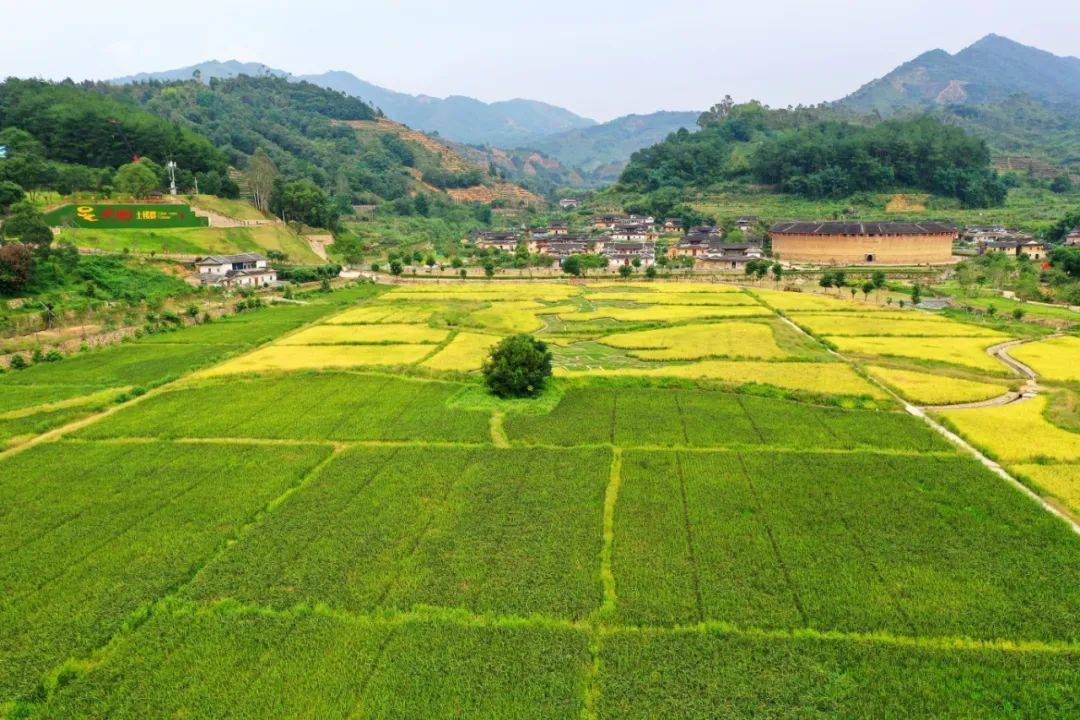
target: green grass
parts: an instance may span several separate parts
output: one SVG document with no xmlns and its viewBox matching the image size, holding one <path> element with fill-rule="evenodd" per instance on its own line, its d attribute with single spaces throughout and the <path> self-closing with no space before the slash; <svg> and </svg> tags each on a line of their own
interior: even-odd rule
<svg viewBox="0 0 1080 720">
<path fill-rule="evenodd" d="M 267 220 L 268 216 L 244 200 L 223 198 L 210 195 L 201 194 L 192 197 L 192 205 L 197 209 L 204 209 L 237 220 L 247 220 L 260 221 Z"/>
<path fill-rule="evenodd" d="M 219 253 L 264 252 L 272 250 L 285 253 L 290 262 L 301 264 L 319 264 L 323 262 L 303 239 L 280 224 L 254 227 L 173 229 L 163 230 L 122 230 L 64 229 L 59 237 L 81 248 L 92 248 L 110 252 L 163 253 L 186 255 L 203 255 Z"/>
<path fill-rule="evenodd" d="M 557 628 L 495 625 L 468 627 L 424 620 L 388 621 L 334 618 L 318 614 L 266 614 L 224 606 L 207 612 L 184 607 L 155 617 L 111 653 L 107 660 L 55 693 L 40 713 L 41 718 L 100 717 L 140 719 L 150 717 L 253 718 L 415 718 L 572 720 L 580 715 L 582 670 L 590 660 L 585 633 Z"/>
<path fill-rule="evenodd" d="M 282 609 L 301 603 L 357 612 L 386 606 L 406 610 L 418 605 L 462 607 L 478 612 L 525 615 L 539 613 L 581 620 L 601 602 L 597 567 L 601 536 L 601 506 L 611 455 L 603 451 L 500 450 L 477 448 L 357 448 L 336 459 L 304 493 L 292 499 L 220 561 L 200 575 L 185 595 L 202 601 L 228 597 Z"/>
<path fill-rule="evenodd" d="M 860 446 L 915 451 L 948 449 L 948 445 L 918 421 L 904 414 L 872 411 L 848 411 L 789 401 L 704 390 L 623 387 L 607 388 L 576 387 L 569 389 L 549 415 L 514 415 L 506 418 L 506 433 L 512 442 L 569 446 L 612 443 L 624 447 L 657 446 L 726 447 L 765 445 L 788 448 L 852 448 Z"/>
<path fill-rule="evenodd" d="M 685 631 L 676 633 L 624 632 L 604 638 L 600 653 L 599 719 L 640 720 L 659 718 L 678 720 L 712 720 L 756 717 L 786 720 L 813 718 L 879 718 L 883 720 L 905 720 L 909 718 L 1074 718 L 1080 709 L 1074 689 L 1080 661 L 1078 653 L 1017 652 L 986 649 L 956 650 L 816 638 L 750 637 L 714 632 Z"/>
<path fill-rule="evenodd" d="M 769 453 L 668 453 L 626 452 L 619 504 L 616 510 L 613 569 L 619 596 L 619 615 L 630 624 L 685 624 L 711 620 L 747 627 L 924 636 L 1034 639 L 1075 642 L 1078 617 L 1077 563 L 1074 536 L 1062 525 L 972 461 L 964 458 L 903 458 L 864 454 Z"/>
<path fill-rule="evenodd" d="M 488 414 L 450 409 L 446 402 L 463 388 L 461 384 L 400 379 L 387 376 L 344 373 L 303 373 L 274 377 L 229 378 L 176 389 L 122 411 L 84 431 L 84 436 L 97 438 L 133 436 L 156 437 L 235 437 L 316 440 L 417 440 L 485 443 L 489 441 Z"/>
<path fill-rule="evenodd" d="M 322 447 L 186 446 L 169 444 L 109 445 L 55 443 L 33 448 L 4 462 L 0 480 L 0 570 L 5 596 L 0 608 L 0 700 L 30 693 L 44 673 L 69 657 L 87 654 L 119 630 L 128 616 L 183 582 L 264 506 L 293 486 L 330 451 Z"/>
<path fill-rule="evenodd" d="M 0 374 L 0 413 L 77 398 L 109 388 L 155 385 L 270 340 L 287 331 L 336 311 L 342 303 L 352 303 L 374 296 L 379 291 L 373 286 L 360 286 L 318 296 L 306 305 L 291 304 L 269 307 L 201 325 L 150 336 L 131 342 L 78 353 L 57 362 L 39 363 L 25 369 Z"/>
</svg>

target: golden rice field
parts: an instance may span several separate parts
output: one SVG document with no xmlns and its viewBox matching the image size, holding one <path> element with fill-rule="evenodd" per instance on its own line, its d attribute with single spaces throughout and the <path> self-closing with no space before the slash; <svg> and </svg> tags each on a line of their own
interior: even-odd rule
<svg viewBox="0 0 1080 720">
<path fill-rule="evenodd" d="M 551 306 L 532 301 L 506 301 L 492 303 L 487 307 L 471 312 L 464 322 L 469 325 L 506 333 L 533 333 L 544 327 L 544 322 L 539 316 L 545 314 L 556 314 L 565 309 L 570 309 L 566 306 Z"/>
<path fill-rule="evenodd" d="M 663 282 L 640 284 L 631 284 L 624 281 L 597 281 L 588 283 L 587 289 L 606 288 L 617 288 L 645 293 L 662 293 L 669 292 L 692 293 L 741 293 L 742 289 L 737 285 L 693 281 L 681 282 Z"/>
<path fill-rule="evenodd" d="M 1010 467 L 1014 473 L 1029 481 L 1044 494 L 1052 496 L 1062 501 L 1074 514 L 1080 515 L 1080 463 L 1059 463 L 1057 464 L 1017 464 Z"/>
<path fill-rule="evenodd" d="M 709 357 L 744 357 L 758 359 L 771 359 L 785 357 L 786 353 L 777 344 L 771 327 L 763 323 L 731 321 L 711 324 L 692 324 L 659 329 L 608 335 L 600 340 L 603 344 L 629 350 L 629 355 L 646 360 L 691 360 Z"/>
<path fill-rule="evenodd" d="M 333 369 L 366 366 L 410 365 L 420 361 L 435 349 L 429 344 L 393 344 L 389 345 L 310 345 L 304 346 L 270 345 L 207 370 L 200 375 L 205 377 L 245 373 Z"/>
<path fill-rule="evenodd" d="M 422 363 L 422 367 L 443 371 L 466 372 L 479 370 L 488 354 L 491 347 L 502 339 L 501 336 L 467 332 L 459 332 L 444 348 Z"/>
<path fill-rule="evenodd" d="M 959 365 L 998 374 L 1004 373 L 1006 369 L 1001 362 L 987 353 L 987 348 L 1000 342 L 996 338 L 966 337 L 933 337 L 835 336 L 828 338 L 840 352 L 876 356 L 897 356 Z"/>
<path fill-rule="evenodd" d="M 340 324 L 425 323 L 437 312 L 447 306 L 440 302 L 422 302 L 397 303 L 389 302 L 375 302 L 353 308 L 326 320 L 326 324 Z"/>
<path fill-rule="evenodd" d="M 337 345 L 360 344 L 437 344 L 446 339 L 448 333 L 447 329 L 434 328 L 421 324 L 388 324 L 373 325 L 327 325 L 313 326 L 281 340 L 278 344 L 285 345 Z"/>
<path fill-rule="evenodd" d="M 1029 366 L 1044 379 L 1062 382 L 1080 382 L 1080 336 L 1063 336 L 1015 346 L 1008 350 L 1009 355 Z"/>
<path fill-rule="evenodd" d="M 431 298 L 466 300 L 532 300 L 537 299 L 558 300 L 576 296 L 582 293 L 582 287 L 560 283 L 492 283 L 490 284 L 470 284 L 406 285 L 394 288 L 384 297 L 388 299 Z"/>
<path fill-rule="evenodd" d="M 1008 389 L 1006 385 L 969 380 L 925 372 L 870 365 L 865 368 L 870 374 L 895 390 L 911 402 L 922 405 L 941 405 L 977 402 L 997 397 L 1005 393 Z"/>
<path fill-rule="evenodd" d="M 632 367 L 583 371 L 571 371 L 556 369 L 556 375 L 572 377 L 586 375 L 652 377 L 671 377 L 710 380 L 733 384 L 757 383 L 794 390 L 830 394 L 886 398 L 884 391 L 869 382 L 844 363 L 739 361 L 704 360 L 695 362 L 655 368 Z"/>
<path fill-rule="evenodd" d="M 772 307 L 785 311 L 813 311 L 818 310 L 871 312 L 880 311 L 884 312 L 879 305 L 866 302 L 861 299 L 853 300 L 843 295 L 835 298 L 809 293 L 800 293 L 760 289 L 754 289 L 752 292 Z"/>
<path fill-rule="evenodd" d="M 585 296 L 589 301 L 612 302 L 632 302 L 640 304 L 657 305 L 758 305 L 757 300 L 745 294 L 741 293 L 675 292 L 650 292 L 618 291 L 613 290 L 591 293 Z"/>
<path fill-rule="evenodd" d="M 936 316 L 917 311 L 888 319 L 871 314 L 835 313 L 792 314 L 790 319 L 820 336 L 894 336 L 987 337 L 1001 342 L 1008 341 L 1009 336 L 993 330 L 954 321 L 942 316 Z"/>
<path fill-rule="evenodd" d="M 768 309 L 760 306 L 739 305 L 729 306 L 654 305 L 638 307 L 625 307 L 621 306 L 599 307 L 590 311 L 559 312 L 559 317 L 566 321 L 587 321 L 605 319 L 628 322 L 650 322 L 699 320 L 732 317 L 766 317 L 772 314 Z"/>
<path fill-rule="evenodd" d="M 980 408 L 943 410 L 939 413 L 952 423 L 969 442 L 987 451 L 1004 463 L 1023 463 L 1041 459 L 1048 459 L 1064 462 L 1075 462 L 1080 459 L 1080 433 L 1071 432 L 1049 422 L 1045 416 L 1048 397 L 1041 395 L 1033 398 L 1004 405 Z"/>
</svg>

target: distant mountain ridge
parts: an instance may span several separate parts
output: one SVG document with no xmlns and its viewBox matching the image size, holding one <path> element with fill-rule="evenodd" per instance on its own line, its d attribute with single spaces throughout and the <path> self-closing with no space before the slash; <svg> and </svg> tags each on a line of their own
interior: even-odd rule
<svg viewBox="0 0 1080 720">
<path fill-rule="evenodd" d="M 531 143 L 530 147 L 556 158 L 565 165 L 576 167 L 594 182 L 609 182 L 616 179 L 634 152 L 657 143 L 681 128 L 695 129 L 700 112 L 660 111 L 644 115 L 632 114 L 590 127 L 570 130 L 540 138 Z"/>
<path fill-rule="evenodd" d="M 1080 58 L 1060 56 L 1022 44 L 998 35 L 990 34 L 953 55 L 941 49 L 928 51 L 901 65 L 881 78 L 871 81 L 837 102 L 860 112 L 876 111 L 886 116 L 911 108 L 929 109 L 958 104 L 982 104 L 1001 101 L 1019 93 L 1045 103 L 1080 102 Z"/>
<path fill-rule="evenodd" d="M 469 97 L 453 95 L 443 98 L 402 93 L 376 85 L 343 70 L 310 75 L 296 75 L 261 63 L 213 60 L 162 72 L 144 72 L 111 80 L 115 85 L 141 82 L 190 80 L 197 74 L 204 83 L 216 78 L 275 76 L 307 82 L 358 98 L 381 110 L 387 117 L 421 131 L 437 134 L 448 141 L 489 149 L 474 148 L 474 158 L 498 147 L 506 150 L 488 158 L 512 177 L 540 179 L 543 184 L 595 184 L 615 179 L 633 152 L 658 142 L 681 127 L 693 128 L 699 113 L 662 111 L 643 115 L 627 115 L 602 124 L 548 103 L 523 98 L 487 103 Z M 556 167 L 532 151 L 557 160 L 562 167 Z"/>
</svg>

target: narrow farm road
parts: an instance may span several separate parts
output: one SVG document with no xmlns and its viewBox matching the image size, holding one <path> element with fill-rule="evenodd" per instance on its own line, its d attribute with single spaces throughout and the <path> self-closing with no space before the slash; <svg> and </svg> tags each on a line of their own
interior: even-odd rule
<svg viewBox="0 0 1080 720">
<path fill-rule="evenodd" d="M 866 378 L 902 404 L 906 412 L 922 420 L 953 444 L 974 457 L 992 472 L 1026 495 L 1048 512 L 1061 519 L 1076 533 L 1080 536 L 1080 524 L 1070 516 L 1047 501 L 1023 483 L 1011 475 L 998 463 L 985 455 L 978 449 L 929 416 L 923 409 L 909 403 L 889 388 L 872 377 Z M 1036 383 L 1037 376 L 1030 368 L 1007 355 L 1006 350 L 1026 341 L 1012 341 L 987 349 L 990 353 L 1000 358 L 1009 365 L 1028 378 L 1029 382 L 1025 387 L 1038 387 Z M 782 314 L 771 308 L 780 319 L 801 334 L 817 342 L 815 338 Z M 831 354 L 854 368 L 858 367 L 855 362 L 838 352 L 826 347 Z"/>
</svg>

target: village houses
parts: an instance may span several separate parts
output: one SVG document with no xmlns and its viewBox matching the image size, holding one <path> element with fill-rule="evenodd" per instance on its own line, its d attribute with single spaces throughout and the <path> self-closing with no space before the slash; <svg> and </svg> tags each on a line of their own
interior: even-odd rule
<svg viewBox="0 0 1080 720">
<path fill-rule="evenodd" d="M 1028 236 L 1020 236 L 1005 240 L 985 242 L 979 246 L 979 254 L 983 254 L 999 252 L 1014 257 L 1024 255 L 1033 260 L 1044 260 L 1047 255 L 1047 246 L 1042 242 Z"/>
<path fill-rule="evenodd" d="M 196 260 L 195 265 L 196 271 L 195 280 L 202 285 L 231 288 L 236 287 L 264 287 L 277 282 L 277 272 L 270 266 L 267 258 L 257 253 L 243 253 L 231 255 L 211 255 Z"/>
</svg>

